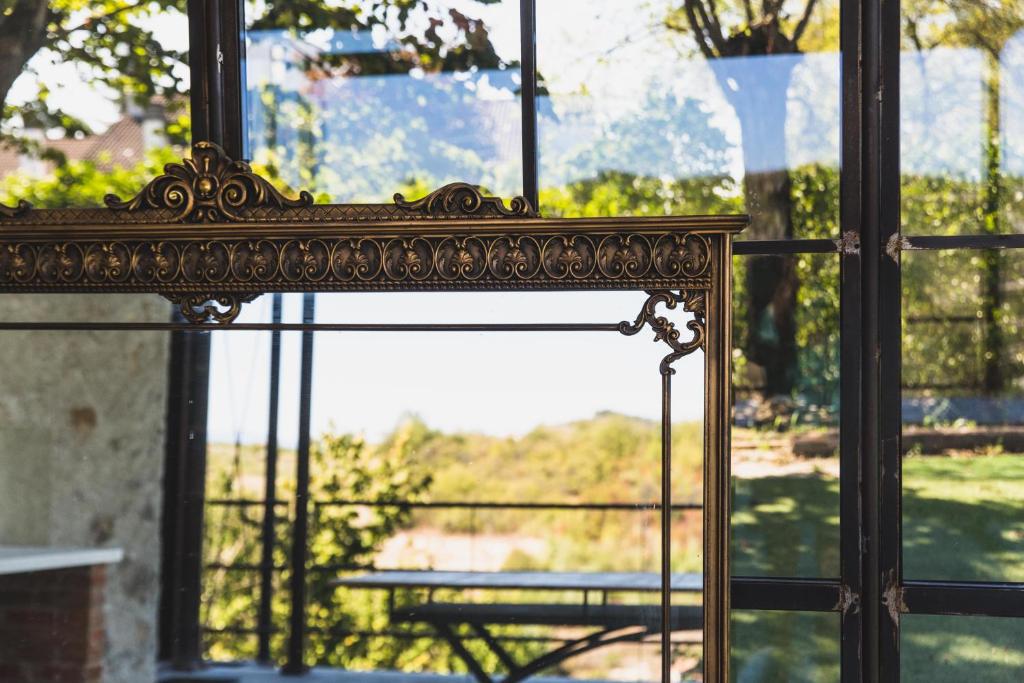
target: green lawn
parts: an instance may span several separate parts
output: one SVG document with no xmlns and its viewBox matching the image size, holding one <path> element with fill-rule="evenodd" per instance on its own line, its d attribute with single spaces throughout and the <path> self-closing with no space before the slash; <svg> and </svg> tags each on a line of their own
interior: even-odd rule
<svg viewBox="0 0 1024 683">
<path fill-rule="evenodd" d="M 906 578 L 959 580 L 1024 581 L 1024 456 L 1003 454 L 961 457 L 917 456 L 904 459 L 904 565 Z M 734 537 L 734 574 L 815 577 L 835 577 L 838 573 L 838 481 L 818 475 L 737 480 L 735 488 Z M 1024 679 L 1024 620 L 909 615 L 902 620 L 901 663 L 903 680 L 936 683 L 970 682 L 1018 682 Z M 734 677 L 737 682 L 838 681 L 839 618 L 834 614 L 798 614 L 735 612 L 734 617 Z"/>
</svg>

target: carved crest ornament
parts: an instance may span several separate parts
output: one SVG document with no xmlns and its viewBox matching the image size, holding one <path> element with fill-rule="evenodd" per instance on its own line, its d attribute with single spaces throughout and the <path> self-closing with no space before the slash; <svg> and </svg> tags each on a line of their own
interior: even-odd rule
<svg viewBox="0 0 1024 683">
<path fill-rule="evenodd" d="M 737 233 L 746 223 L 745 216 L 638 218 L 542 219 L 522 196 L 505 203 L 466 183 L 451 183 L 415 201 L 396 193 L 393 204 L 316 204 L 305 190 L 292 199 L 254 172 L 247 162 L 230 159 L 215 143 L 197 142 L 189 159 L 170 164 L 131 199 L 107 194 L 104 208 L 34 209 L 24 201 L 13 207 L 0 206 L 0 292 L 90 291 L 157 292 L 177 304 L 189 322 L 226 324 L 235 319 L 243 303 L 270 291 L 580 289 L 636 289 L 676 294 L 652 296 L 637 321 L 622 328 L 636 332 L 647 321 L 676 352 L 686 352 L 670 322 L 652 312 L 657 302 L 672 308 L 678 300 L 697 313 L 702 312 L 701 293 L 710 287 L 714 235 Z"/>
<path fill-rule="evenodd" d="M 0 208 L 0 292 L 146 292 L 164 295 L 195 326 L 229 325 L 247 302 L 266 292 L 311 291 L 363 291 L 640 290 L 646 295 L 637 318 L 608 326 L 610 330 L 633 336 L 648 327 L 668 350 L 660 365 L 663 387 L 663 467 L 670 471 L 670 383 L 673 362 L 702 348 L 705 352 L 704 673 L 707 681 L 728 681 L 728 531 L 729 489 L 728 456 L 731 239 L 749 222 L 746 216 L 544 218 L 521 196 L 506 203 L 466 183 L 451 183 L 421 198 L 409 200 L 398 194 L 389 204 L 316 204 L 308 191 L 291 197 L 211 142 L 194 143 L 190 159 L 170 164 L 131 199 L 108 195 L 100 208 L 34 209 L 24 202 Z M 663 671 L 669 671 L 669 590 L 663 586 Z M 693 315 L 681 331 L 664 313 L 680 306 Z M 662 518 L 667 519 L 672 505 L 667 473 L 663 478 Z M 669 574 L 667 553 L 663 553 L 663 582 Z M 663 525 L 663 543 L 668 543 L 669 522 Z"/>
</svg>

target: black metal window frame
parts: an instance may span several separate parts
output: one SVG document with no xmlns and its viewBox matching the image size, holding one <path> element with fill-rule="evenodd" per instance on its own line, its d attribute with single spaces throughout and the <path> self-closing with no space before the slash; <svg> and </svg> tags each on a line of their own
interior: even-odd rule
<svg viewBox="0 0 1024 683">
<path fill-rule="evenodd" d="M 899 82 L 901 4 L 876 0 L 843 0 L 840 9 L 841 75 L 840 239 L 749 240 L 735 243 L 734 256 L 835 253 L 840 261 L 840 576 L 830 579 L 732 577 L 732 609 L 831 612 L 840 615 L 840 680 L 897 682 L 900 677 L 900 614 L 1024 617 L 1024 584 L 903 580 L 901 521 L 901 250 L 1024 249 L 1024 234 L 904 237 L 900 233 Z M 170 419 L 177 423 L 167 444 L 164 587 L 161 608 L 160 658 L 184 669 L 201 662 L 198 593 L 179 588 L 199 585 L 206 413 L 205 396 L 209 358 L 209 335 L 176 331 L 172 347 Z M 245 156 L 243 1 L 189 0 L 192 126 L 195 138 L 217 142 L 235 159 Z M 536 45 L 536 0 L 520 0 L 524 195 L 537 206 L 538 168 Z M 291 640 L 286 671 L 303 671 L 301 636 Z M 174 439 L 172 435 L 192 432 L 193 440 Z M 260 658 L 270 660 L 261 640 Z"/>
</svg>

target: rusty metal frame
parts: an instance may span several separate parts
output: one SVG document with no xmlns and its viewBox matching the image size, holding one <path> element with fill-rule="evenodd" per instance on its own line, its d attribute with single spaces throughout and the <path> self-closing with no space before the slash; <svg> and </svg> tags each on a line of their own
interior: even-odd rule
<svg viewBox="0 0 1024 683">
<path fill-rule="evenodd" d="M 746 216 L 645 217 L 546 219 L 538 216 L 527 199 L 517 197 L 508 202 L 482 195 L 476 186 L 455 182 L 411 202 L 396 194 L 392 204 L 314 204 L 309 192 L 288 197 L 212 141 L 194 143 L 190 159 L 168 165 L 131 199 L 108 195 L 105 209 L 33 209 L 25 203 L 0 208 L 0 292 L 144 292 L 164 295 L 196 329 L 228 328 L 245 303 L 267 292 L 383 291 L 638 290 L 646 293 L 637 318 L 608 327 L 629 336 L 649 328 L 668 350 L 658 369 L 662 377 L 662 679 L 671 680 L 670 614 L 671 416 L 670 409 L 672 363 L 698 350 L 705 351 L 704 589 L 704 681 L 729 681 L 729 458 L 732 238 L 749 222 Z M 693 315 L 685 334 L 662 312 L 679 306 Z M 293 560 L 304 564 L 305 550 L 298 543 Z M 297 661 L 289 661 L 297 670 L 302 667 L 300 642 Z"/>
</svg>

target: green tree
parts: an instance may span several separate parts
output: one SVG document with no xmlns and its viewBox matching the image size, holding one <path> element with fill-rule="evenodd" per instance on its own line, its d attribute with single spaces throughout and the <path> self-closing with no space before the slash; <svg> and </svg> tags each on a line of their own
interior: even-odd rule
<svg viewBox="0 0 1024 683">
<path fill-rule="evenodd" d="M 38 67 L 72 65 L 83 80 L 90 85 L 143 104 L 160 95 L 170 104 L 184 90 L 187 79 L 184 54 L 168 48 L 155 38 L 152 27 L 157 19 L 171 13 L 184 11 L 185 0 L 152 0 L 148 2 L 64 0 L 0 0 L 0 49 L 5 57 L 0 64 L 0 101 L 4 105 L 0 119 L 0 142 L 26 152 L 41 153 L 60 163 L 63 158 L 39 142 L 18 134 L 18 128 L 30 127 L 73 135 L 88 134 L 89 128 L 77 115 L 51 103 L 46 86 L 41 86 L 35 100 L 16 106 L 7 101 L 15 79 L 25 73 L 38 75 Z M 171 130 L 180 133 L 180 121 Z"/>
<path fill-rule="evenodd" d="M 747 211 L 753 217 L 749 237 L 765 239 L 786 239 L 794 237 L 793 186 L 786 156 L 787 91 L 797 59 L 787 58 L 804 52 L 802 41 L 812 33 L 819 38 L 828 32 L 829 21 L 837 7 L 811 0 L 797 8 L 782 0 L 772 0 L 756 5 L 749 0 L 720 4 L 712 0 L 683 0 L 682 5 L 670 13 L 665 22 L 669 28 L 689 35 L 710 66 L 723 93 L 737 115 L 740 125 L 745 173 L 743 183 Z M 747 360 L 764 368 L 764 395 L 791 395 L 797 380 L 798 335 L 796 317 L 798 278 L 796 259 L 790 256 L 750 257 L 745 268 L 748 296 L 746 337 L 741 340 Z"/>
<path fill-rule="evenodd" d="M 352 0 L 329 5 L 315 0 L 269 0 L 254 9 L 249 35 L 253 48 L 269 52 L 278 70 L 257 75 L 250 81 L 250 133 L 256 142 L 257 156 L 290 182 L 349 201 L 377 201 L 392 194 L 398 181 L 424 182 L 434 186 L 447 181 L 468 179 L 479 184 L 518 184 L 510 168 L 494 168 L 490 160 L 501 143 L 479 115 L 481 89 L 506 91 L 509 104 L 518 86 L 518 61 L 502 58 L 496 51 L 485 23 L 462 10 L 416 0 Z M 337 92 L 319 87 L 326 79 L 344 86 L 344 106 L 337 106 Z M 314 29 L 319 36 L 313 43 L 303 42 Z M 496 0 L 485 0 L 475 5 L 493 4 Z"/>
<path fill-rule="evenodd" d="M 418 444 L 415 429 L 400 428 L 388 443 L 372 448 L 361 439 L 345 434 L 325 434 L 312 444 L 310 452 L 310 521 L 309 566 L 316 568 L 310 575 L 307 609 L 311 651 L 319 662 L 332 665 L 396 667 L 407 653 L 400 642 L 359 637 L 354 632 L 387 629 L 387 611 L 381 597 L 364 591 L 338 590 L 328 581 L 340 572 L 371 568 L 383 542 L 410 521 L 410 509 L 404 505 L 372 507 L 324 504 L 341 500 L 414 503 L 426 495 L 432 477 L 413 461 Z M 258 596 L 254 573 L 211 568 L 204 579 L 203 625 L 212 632 L 207 642 L 208 654 L 214 658 L 240 659 L 256 656 L 250 638 L 223 629 L 253 622 Z M 260 520 L 243 506 L 209 507 L 204 540 L 206 558 L 217 566 L 258 562 L 260 551 Z M 210 487 L 217 498 L 243 497 L 241 458 L 236 455 L 233 466 L 213 472 Z M 287 623 L 289 606 L 285 578 L 278 575 L 272 616 L 278 625 Z M 286 564 L 291 542 L 291 521 L 282 517 L 275 547 L 276 563 Z M 279 488 L 282 499 L 294 499 L 294 481 L 284 479 Z M 283 636 L 279 636 L 274 649 L 283 653 Z"/>
<path fill-rule="evenodd" d="M 984 55 L 985 125 L 983 141 L 985 167 L 978 200 L 969 205 L 978 207 L 974 217 L 975 226 L 965 226 L 968 231 L 998 234 L 1002 231 L 1000 224 L 1006 198 L 1006 183 L 1002 169 L 1001 134 L 1001 56 L 1008 41 L 1024 27 L 1024 4 L 1014 0 L 998 3 L 986 3 L 975 0 L 955 0 L 939 3 L 932 0 L 919 0 L 903 5 L 904 33 L 907 40 L 919 54 L 939 46 L 964 47 L 978 50 Z M 989 250 L 983 255 L 980 309 L 983 327 L 981 343 L 983 360 L 981 388 L 987 394 L 998 394 L 1006 388 L 1007 380 L 1018 373 L 1007 372 L 1006 345 L 1003 331 L 1006 321 L 1002 320 L 1004 256 L 1000 250 Z M 941 226 L 942 233 L 949 228 Z"/>
</svg>

